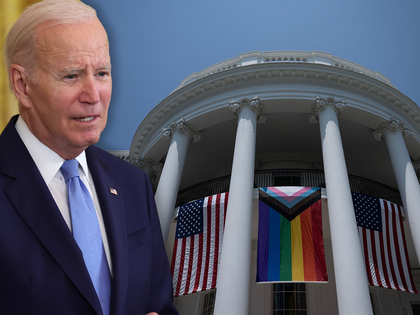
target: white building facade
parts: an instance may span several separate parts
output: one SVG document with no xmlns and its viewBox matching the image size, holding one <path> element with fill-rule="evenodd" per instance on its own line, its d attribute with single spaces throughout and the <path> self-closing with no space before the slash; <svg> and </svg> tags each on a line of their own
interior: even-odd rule
<svg viewBox="0 0 420 315">
<path fill-rule="evenodd" d="M 155 107 L 141 123 L 133 139 L 128 160 L 146 171 L 156 190 L 155 197 L 170 261 L 176 223 L 176 207 L 193 200 L 229 190 L 229 201 L 216 291 L 196 293 L 178 298 L 174 302 L 182 315 L 214 314 L 221 315 L 300 314 L 344 315 L 365 314 L 420 314 L 420 297 L 416 294 L 368 286 L 364 260 L 356 225 L 351 192 L 357 192 L 392 201 L 405 207 L 404 224 L 411 268 L 416 286 L 420 287 L 420 191 L 417 171 L 420 159 L 420 108 L 379 73 L 323 52 L 280 51 L 264 52 L 255 51 L 221 62 L 186 78 L 175 90 Z M 323 232 L 329 284 L 308 283 L 279 285 L 255 284 L 258 217 L 258 196 L 255 188 L 269 186 L 309 186 L 322 187 Z"/>
</svg>

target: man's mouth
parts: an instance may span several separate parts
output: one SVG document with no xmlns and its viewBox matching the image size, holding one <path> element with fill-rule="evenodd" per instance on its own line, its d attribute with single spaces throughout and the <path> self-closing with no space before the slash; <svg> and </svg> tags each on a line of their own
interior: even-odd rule
<svg viewBox="0 0 420 315">
<path fill-rule="evenodd" d="M 92 116 L 90 117 L 76 118 L 75 120 L 82 122 L 87 122 L 92 121 L 95 117 L 96 116 Z"/>
</svg>

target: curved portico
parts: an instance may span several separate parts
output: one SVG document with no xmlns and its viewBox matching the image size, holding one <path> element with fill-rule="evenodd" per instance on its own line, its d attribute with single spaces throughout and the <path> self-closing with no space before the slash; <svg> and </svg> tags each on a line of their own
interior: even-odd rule
<svg viewBox="0 0 420 315">
<path fill-rule="evenodd" d="M 409 180 L 410 187 L 417 185 L 414 189 L 407 190 L 407 194 L 416 194 L 406 205 L 409 214 L 416 223 L 410 223 L 411 228 L 420 231 L 414 207 L 418 189 L 418 182 L 413 182 L 414 168 L 409 177 L 400 175 L 401 171 L 395 165 L 404 162 L 394 162 L 395 158 L 387 152 L 397 145 L 403 145 L 408 153 L 403 160 L 420 160 L 420 110 L 416 104 L 403 94 L 384 76 L 351 62 L 322 52 L 275 51 L 271 52 L 252 52 L 227 60 L 187 77 L 172 93 L 158 104 L 141 123 L 134 137 L 130 151 L 130 161 L 146 160 L 164 164 L 159 186 L 169 186 L 163 192 L 158 192 L 156 196 L 159 211 L 162 195 L 167 199 L 168 192 L 177 195 L 178 191 L 216 178 L 233 174 L 233 169 L 239 165 L 234 156 L 238 120 L 229 107 L 230 100 L 239 101 L 245 97 L 252 98 L 257 94 L 264 107 L 265 123 L 258 126 L 255 137 L 255 170 L 284 169 L 325 169 L 327 196 L 331 193 L 331 203 L 340 202 L 341 193 L 334 183 L 335 175 L 327 175 L 327 169 L 332 165 L 326 158 L 322 133 L 331 117 L 319 125 L 310 123 L 311 112 L 318 99 L 345 100 L 346 108 L 338 115 L 337 126 L 341 143 L 333 145 L 332 149 L 342 146 L 344 173 L 340 175 L 339 183 L 343 182 L 347 174 L 362 177 L 401 190 L 402 181 Z M 182 174 L 178 174 L 179 185 L 172 179 L 168 180 L 164 172 L 172 160 L 171 141 L 163 136 L 162 131 L 183 118 L 201 134 L 201 141 L 183 145 L 185 153 L 173 168 L 183 165 Z M 353 289 L 347 289 L 338 300 L 340 314 L 345 314 L 348 305 L 362 305 L 360 311 L 364 314 L 369 314 L 370 300 L 366 289 L 363 299 L 357 290 L 365 279 L 361 276 Z M 392 140 L 392 135 L 384 136 L 385 141 L 375 141 L 371 133 L 392 118 L 410 129 L 410 135 L 398 140 Z M 339 274 L 344 256 L 334 257 L 341 254 L 333 240 L 334 268 L 338 295 L 346 285 L 346 277 Z M 411 267 L 417 269 L 419 265 L 414 248 L 420 245 L 407 238 L 410 255 Z M 167 210 L 175 208 L 176 203 L 173 197 L 165 207 L 166 222 L 172 220 L 172 212 Z M 222 292 L 236 291 L 234 283 L 220 282 Z M 256 237 L 251 227 L 247 236 L 241 235 L 242 241 L 251 243 Z M 217 314 L 224 314 L 222 310 L 233 310 L 216 305 Z M 242 298 L 245 309 L 250 308 L 247 296 Z M 354 239 L 350 245 L 357 251 L 358 245 Z M 165 222 L 165 232 L 171 239 L 171 234 Z M 329 211 L 339 207 L 328 203 Z M 346 215 L 351 215 L 351 204 L 347 201 L 349 209 Z M 316 115 L 327 115 L 320 110 Z M 330 212 L 330 225 L 334 222 Z M 233 232 L 226 237 L 235 237 Z M 236 266 L 228 266 L 234 271 Z M 243 215 L 252 216 L 252 212 Z"/>
</svg>

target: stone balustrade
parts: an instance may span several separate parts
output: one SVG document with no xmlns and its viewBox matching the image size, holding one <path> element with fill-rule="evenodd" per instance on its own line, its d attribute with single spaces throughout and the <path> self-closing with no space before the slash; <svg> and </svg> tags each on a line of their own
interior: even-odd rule
<svg viewBox="0 0 420 315">
<path fill-rule="evenodd" d="M 355 63 L 341 58 L 335 57 L 331 54 L 317 51 L 306 52 L 302 51 L 272 51 L 266 52 L 255 51 L 247 53 L 241 54 L 237 57 L 229 59 L 211 66 L 197 73 L 192 74 L 183 80 L 179 86 L 174 91 L 178 90 L 184 86 L 201 78 L 220 72 L 239 67 L 255 64 L 279 62 L 298 63 L 309 63 L 326 65 L 340 68 L 363 74 L 381 81 L 395 88 L 387 77 L 376 71 L 374 71 Z"/>
</svg>

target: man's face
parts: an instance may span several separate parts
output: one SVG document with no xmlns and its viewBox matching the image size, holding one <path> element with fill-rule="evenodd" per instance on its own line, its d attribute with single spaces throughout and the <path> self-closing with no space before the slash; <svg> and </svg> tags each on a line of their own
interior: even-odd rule
<svg viewBox="0 0 420 315">
<path fill-rule="evenodd" d="M 37 32 L 36 37 L 37 68 L 35 74 L 35 80 L 29 82 L 27 87 L 28 99 L 27 113 L 22 113 L 25 121 L 32 132 L 38 139 L 62 157 L 68 159 L 74 158 L 90 145 L 98 141 L 107 121 L 107 114 L 112 91 L 111 68 L 107 35 L 99 20 L 95 19 L 79 25 L 59 25 L 45 28 Z"/>
</svg>

